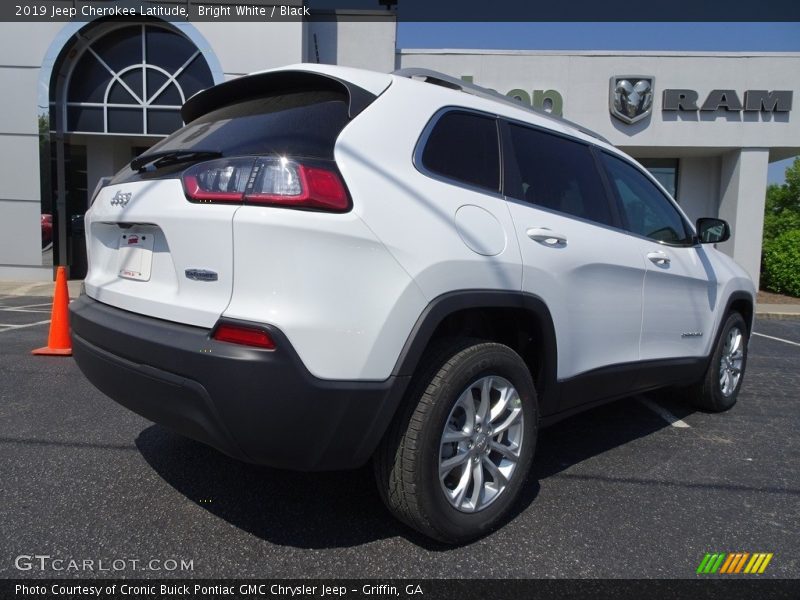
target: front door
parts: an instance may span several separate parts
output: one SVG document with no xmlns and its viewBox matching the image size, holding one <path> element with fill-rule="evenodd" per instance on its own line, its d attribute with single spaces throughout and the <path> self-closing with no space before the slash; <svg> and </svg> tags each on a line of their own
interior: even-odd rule
<svg viewBox="0 0 800 600">
<path fill-rule="evenodd" d="M 602 152 L 602 159 L 613 191 L 617 194 L 627 228 L 640 239 L 642 255 L 647 269 L 643 297 L 643 318 L 640 351 L 642 360 L 654 360 L 699 357 L 705 354 L 713 327 L 713 313 L 718 302 L 716 282 L 712 268 L 703 248 L 695 242 L 691 229 L 668 197 L 641 171 L 629 163 Z"/>
</svg>

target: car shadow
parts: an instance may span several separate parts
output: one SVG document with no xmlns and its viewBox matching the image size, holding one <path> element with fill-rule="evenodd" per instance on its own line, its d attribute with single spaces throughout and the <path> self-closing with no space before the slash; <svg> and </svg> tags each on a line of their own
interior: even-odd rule
<svg viewBox="0 0 800 600">
<path fill-rule="evenodd" d="M 176 434 L 158 425 L 153 425 L 141 431 L 135 442 L 141 455 L 160 477 L 177 491 L 215 516 L 242 530 L 274 544 L 303 548 L 351 547 L 378 540 L 400 536 L 430 551 L 446 551 L 450 546 L 434 542 L 399 523 L 391 517 L 380 498 L 369 465 L 354 471 L 306 473 L 279 470 L 244 463 L 228 457 L 212 448 Z M 512 521 L 528 508 L 539 493 L 540 482 L 581 462 L 668 426 L 664 420 L 633 399 L 625 399 L 586 412 L 558 423 L 540 432 L 533 470 L 524 491 L 505 522 Z M 687 409 L 681 414 L 671 405 L 668 409 L 681 419 L 692 411 Z"/>
<path fill-rule="evenodd" d="M 538 480 L 546 479 L 588 459 L 670 426 L 667 421 L 635 398 L 625 398 L 585 412 L 555 424 L 540 431 L 532 477 Z M 692 406 L 675 398 L 675 392 L 667 389 L 639 396 L 664 408 L 679 420 L 697 411 Z"/>
</svg>

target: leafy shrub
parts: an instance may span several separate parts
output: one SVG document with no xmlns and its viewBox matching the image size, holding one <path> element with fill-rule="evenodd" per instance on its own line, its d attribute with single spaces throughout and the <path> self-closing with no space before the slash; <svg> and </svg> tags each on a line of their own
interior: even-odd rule
<svg viewBox="0 0 800 600">
<path fill-rule="evenodd" d="M 765 240 L 762 257 L 763 262 L 761 279 L 762 287 L 774 292 L 800 297 L 800 229 L 791 229 L 782 233 L 773 239 Z"/>
<path fill-rule="evenodd" d="M 796 230 L 800 229 L 800 213 L 789 210 L 784 210 L 777 213 L 767 211 L 765 214 L 764 227 L 764 241 L 773 240 L 790 230 Z"/>
</svg>

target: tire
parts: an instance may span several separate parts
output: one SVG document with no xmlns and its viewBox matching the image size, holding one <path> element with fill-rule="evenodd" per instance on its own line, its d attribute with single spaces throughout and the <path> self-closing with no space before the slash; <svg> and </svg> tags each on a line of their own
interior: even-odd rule
<svg viewBox="0 0 800 600">
<path fill-rule="evenodd" d="M 702 380 L 688 388 L 688 396 L 693 405 L 702 410 L 710 412 L 723 412 L 735 406 L 744 377 L 747 359 L 748 329 L 743 317 L 737 311 L 729 314 L 724 321 L 715 345 L 708 368 Z"/>
<path fill-rule="evenodd" d="M 509 513 L 527 478 L 533 457 L 538 427 L 538 408 L 536 394 L 530 371 L 518 354 L 505 345 L 460 338 L 445 341 L 426 354 L 420 364 L 423 368 L 413 378 L 404 408 L 397 416 L 378 449 L 373 462 L 377 483 L 384 502 L 397 518 L 428 537 L 450 544 L 464 543 L 492 531 Z M 488 405 L 497 411 L 493 420 L 481 399 L 489 397 Z M 474 409 L 470 418 L 469 406 Z"/>
</svg>

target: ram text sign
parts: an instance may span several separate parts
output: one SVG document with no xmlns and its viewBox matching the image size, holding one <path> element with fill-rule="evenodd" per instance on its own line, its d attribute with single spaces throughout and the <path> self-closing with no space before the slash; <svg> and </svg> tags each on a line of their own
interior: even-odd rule
<svg viewBox="0 0 800 600">
<path fill-rule="evenodd" d="M 697 91 L 690 89 L 665 89 L 663 93 L 662 111 L 716 111 L 722 109 L 729 111 L 764 112 L 788 112 L 792 109 L 793 91 L 789 90 L 745 90 L 743 103 L 735 89 L 717 89 L 711 90 L 703 102 L 699 105 L 699 96 Z"/>
</svg>

